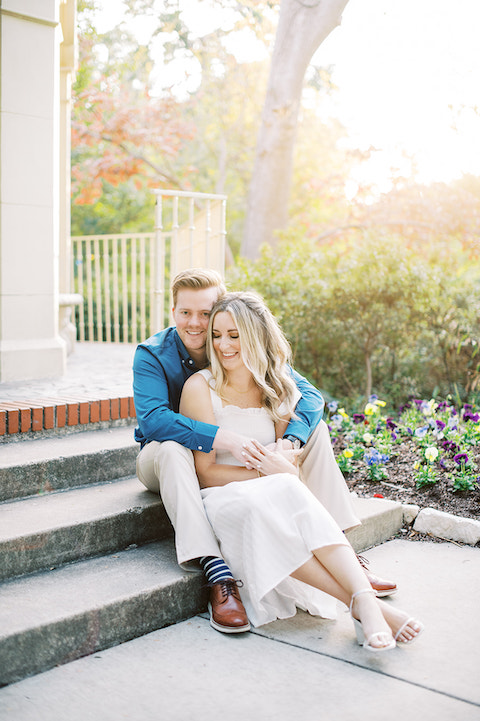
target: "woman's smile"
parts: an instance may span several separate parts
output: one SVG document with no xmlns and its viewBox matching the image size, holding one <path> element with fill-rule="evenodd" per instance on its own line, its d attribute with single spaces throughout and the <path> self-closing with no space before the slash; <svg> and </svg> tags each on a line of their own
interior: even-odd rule
<svg viewBox="0 0 480 721">
<path fill-rule="evenodd" d="M 212 335 L 213 345 L 218 358 L 222 364 L 229 363 L 234 359 L 241 358 L 241 350 L 238 330 L 234 322 L 230 313 L 226 312 L 220 312 L 215 316 L 214 325 L 212 331 Z"/>
</svg>

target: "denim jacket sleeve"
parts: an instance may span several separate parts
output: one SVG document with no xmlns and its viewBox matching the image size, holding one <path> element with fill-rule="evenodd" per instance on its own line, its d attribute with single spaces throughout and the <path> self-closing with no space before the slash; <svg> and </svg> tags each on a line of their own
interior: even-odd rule
<svg viewBox="0 0 480 721">
<path fill-rule="evenodd" d="M 148 441 L 156 440 L 161 442 L 169 440 L 173 440 L 190 449 L 210 452 L 218 427 L 213 425 L 193 420 L 177 412 L 184 380 L 181 367 L 172 367 L 172 374 L 159 362 L 158 358 L 144 347 L 139 346 L 136 351 L 134 361 L 134 399 L 138 425 L 135 436 L 142 445 Z"/>
<path fill-rule="evenodd" d="M 288 425 L 284 435 L 293 435 L 305 444 L 310 435 L 323 417 L 324 405 L 324 399 L 320 392 L 302 376 L 292 368 L 291 370 L 292 376 L 301 394 L 301 397 L 297 404 L 295 411 L 297 418 L 293 418 Z"/>
</svg>

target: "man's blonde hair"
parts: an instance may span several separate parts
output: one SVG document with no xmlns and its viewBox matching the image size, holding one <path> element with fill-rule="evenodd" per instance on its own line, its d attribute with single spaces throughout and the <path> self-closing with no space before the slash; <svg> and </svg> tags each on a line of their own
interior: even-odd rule
<svg viewBox="0 0 480 721">
<path fill-rule="evenodd" d="M 231 292 L 225 294 L 215 305 L 212 310 L 207 337 L 207 353 L 211 366 L 216 391 L 222 398 L 227 379 L 225 372 L 217 357 L 213 344 L 213 327 L 216 315 L 220 312 L 229 312 L 238 330 L 242 359 L 252 374 L 255 382 L 262 392 L 262 402 L 274 421 L 279 421 L 282 417 L 279 411 L 281 403 L 285 401 L 287 414 L 294 418 L 295 396 L 296 387 L 288 365 L 291 354 L 290 346 L 276 320 L 260 296 L 252 292 Z"/>
<path fill-rule="evenodd" d="M 218 287 L 218 298 L 221 298 L 226 292 L 226 288 L 223 280 L 220 274 L 216 271 L 212 269 L 192 268 L 179 272 L 173 280 L 171 287 L 174 308 L 176 308 L 178 292 L 182 289 L 189 288 L 187 289 L 199 290 L 214 287 Z"/>
</svg>

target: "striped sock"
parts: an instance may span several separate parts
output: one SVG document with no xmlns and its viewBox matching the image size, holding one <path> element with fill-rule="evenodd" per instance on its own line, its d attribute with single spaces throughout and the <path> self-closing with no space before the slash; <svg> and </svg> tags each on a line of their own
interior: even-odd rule
<svg viewBox="0 0 480 721">
<path fill-rule="evenodd" d="M 223 559 L 215 557 L 200 557 L 200 563 L 204 571 L 209 584 L 214 584 L 226 579 L 233 579 L 233 575 Z"/>
</svg>

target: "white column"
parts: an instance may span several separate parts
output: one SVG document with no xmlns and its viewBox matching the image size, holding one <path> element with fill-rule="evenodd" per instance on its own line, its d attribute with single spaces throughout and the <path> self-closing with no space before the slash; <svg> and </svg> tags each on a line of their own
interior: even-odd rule
<svg viewBox="0 0 480 721">
<path fill-rule="evenodd" d="M 62 38 L 59 22 L 59 0 L 1 0 L 1 86 L 0 267 L 0 381 L 22 380 L 61 375 L 65 370 L 66 355 L 65 344 L 58 334 L 59 252 L 60 43 Z"/>
<path fill-rule="evenodd" d="M 59 246 L 60 250 L 59 283 L 60 294 L 72 294 L 71 259 L 71 120 L 72 86 L 77 64 L 76 49 L 76 0 L 63 0 L 60 6 L 60 16 L 63 40 L 60 47 L 60 143 L 59 147 L 60 157 L 59 176 L 60 180 L 59 195 Z"/>
</svg>

